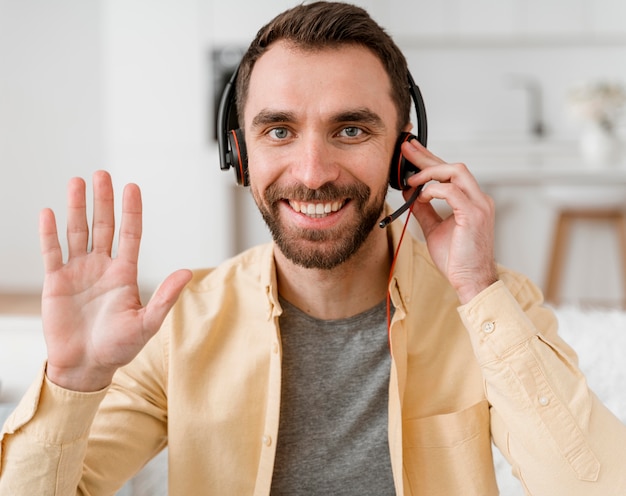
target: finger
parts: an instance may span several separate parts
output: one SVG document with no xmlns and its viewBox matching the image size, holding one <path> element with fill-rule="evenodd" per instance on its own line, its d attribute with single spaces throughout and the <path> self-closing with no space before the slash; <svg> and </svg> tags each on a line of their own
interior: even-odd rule
<svg viewBox="0 0 626 496">
<path fill-rule="evenodd" d="M 453 208 L 453 204 L 460 206 L 464 203 L 470 201 L 468 197 L 462 189 L 458 185 L 451 182 L 446 182 L 434 181 L 429 183 L 423 190 L 419 198 L 420 202 L 425 203 L 430 202 L 436 199 L 445 201 Z"/>
<path fill-rule="evenodd" d="M 488 195 L 484 195 L 479 201 L 473 201 L 469 199 L 467 195 L 453 184 L 449 183 L 433 183 L 427 188 L 431 192 L 425 191 L 423 199 L 420 196 L 420 202 L 430 201 L 428 199 L 439 198 L 444 199 L 452 210 L 453 220 L 456 225 L 463 228 L 467 228 L 476 233 L 482 233 L 481 236 L 487 233 L 492 233 L 495 220 L 495 213 L 493 201 Z M 425 234 L 430 227 L 429 224 L 425 224 L 423 227 Z M 425 204 L 419 203 L 420 206 Z"/>
<path fill-rule="evenodd" d="M 414 203 L 411 208 L 412 215 L 416 218 L 425 236 L 426 236 L 442 222 L 442 218 L 430 202 L 423 202 L 420 195 L 419 200 Z M 403 191 L 404 199 L 408 199 L 412 190 Z"/>
<path fill-rule="evenodd" d="M 420 169 L 424 169 L 445 163 L 445 161 L 433 154 L 430 150 L 425 147 L 415 139 L 402 143 L 402 153 L 404 157 Z"/>
<path fill-rule="evenodd" d="M 468 212 L 477 210 L 487 212 L 491 211 L 493 207 L 491 197 L 482 191 L 479 186 L 471 181 L 464 181 L 457 178 L 452 178 L 447 182 L 442 179 L 430 182 L 419 197 L 419 202 L 429 202 L 435 199 L 443 200 L 451 207 L 454 212 L 460 212 L 464 211 Z"/>
<path fill-rule="evenodd" d="M 459 185 L 464 184 L 468 187 L 478 187 L 478 184 L 468 167 L 462 163 L 448 163 L 435 155 L 416 140 L 411 140 L 403 144 L 403 155 L 423 172 L 416 175 L 427 180 L 420 183 L 423 184 L 428 181 L 433 180 L 443 182 L 451 182 L 456 179 Z M 418 179 L 413 179 L 411 183 L 419 184 Z"/>
<path fill-rule="evenodd" d="M 40 246 L 45 273 L 50 273 L 60 269 L 63 265 L 63 259 L 62 250 L 59 242 L 56 222 L 54 214 L 51 209 L 45 209 L 40 213 L 39 222 L 39 232 Z"/>
<path fill-rule="evenodd" d="M 414 187 L 434 181 L 442 183 L 453 183 L 473 201 L 479 201 L 485 196 L 480 187 L 476 179 L 465 164 L 461 163 L 447 163 L 434 155 L 420 144 L 416 139 L 405 143 L 403 151 L 405 158 L 415 164 L 420 170 L 420 172 L 410 177 L 407 182 L 410 186 Z"/>
<path fill-rule="evenodd" d="M 192 273 L 188 270 L 179 270 L 167 277 L 154 294 L 148 303 L 145 308 L 144 321 L 144 328 L 149 332 L 153 334 L 160 328 L 167 314 L 178 298 L 185 285 L 192 279 Z"/>
<path fill-rule="evenodd" d="M 139 250 L 142 232 L 142 208 L 141 193 L 139 187 L 134 184 L 129 184 L 124 188 L 122 206 L 122 216 L 120 228 L 120 236 L 118 252 L 118 257 L 129 263 L 136 264 L 139 256 Z"/>
<path fill-rule="evenodd" d="M 85 184 L 83 178 L 72 178 L 68 184 L 67 199 L 67 235 L 69 258 L 86 254 L 89 240 L 89 233 L 86 215 Z"/>
<path fill-rule="evenodd" d="M 421 177 L 422 180 L 433 181 L 441 183 L 449 183 L 453 184 L 472 199 L 477 200 L 484 194 L 475 178 L 464 163 L 459 163 L 451 164 L 445 163 L 435 167 L 427 169 Z"/>
<path fill-rule="evenodd" d="M 114 197 L 112 184 L 110 175 L 104 171 L 97 171 L 93 177 L 94 201 L 94 206 L 92 226 L 92 251 L 105 253 L 110 256 L 112 247 L 115 229 L 114 210 Z"/>
</svg>

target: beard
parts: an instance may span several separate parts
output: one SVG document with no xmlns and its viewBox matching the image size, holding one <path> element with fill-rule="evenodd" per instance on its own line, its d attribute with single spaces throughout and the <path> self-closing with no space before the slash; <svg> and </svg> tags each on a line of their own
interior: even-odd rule
<svg viewBox="0 0 626 496">
<path fill-rule="evenodd" d="M 342 187 L 328 183 L 314 190 L 301 185 L 280 188 L 275 184 L 270 185 L 265 191 L 264 199 L 252 186 L 252 194 L 263 218 L 269 229 L 276 244 L 286 258 L 295 264 L 306 268 L 330 270 L 343 263 L 359 250 L 380 218 L 383 211 L 387 189 L 386 185 L 377 194 L 372 203 L 368 205 L 372 190 L 363 183 Z M 325 202 L 340 201 L 347 197 L 358 214 L 353 226 L 343 226 L 332 229 L 304 229 L 296 227 L 288 227 L 281 223 L 279 205 L 287 199 L 303 202 Z"/>
</svg>

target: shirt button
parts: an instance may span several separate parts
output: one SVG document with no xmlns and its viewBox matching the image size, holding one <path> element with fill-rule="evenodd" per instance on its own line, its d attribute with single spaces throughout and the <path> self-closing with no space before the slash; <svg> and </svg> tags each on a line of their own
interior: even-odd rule
<svg viewBox="0 0 626 496">
<path fill-rule="evenodd" d="M 277 354 L 279 350 L 279 348 L 278 343 L 273 343 L 272 348 L 272 352 L 275 354 Z"/>
<path fill-rule="evenodd" d="M 482 323 L 482 329 L 484 333 L 488 334 L 492 333 L 495 329 L 495 322 L 489 321 Z"/>
<path fill-rule="evenodd" d="M 262 441 L 264 445 L 268 447 L 271 446 L 272 440 L 271 436 L 267 435 L 265 435 L 262 437 Z"/>
<path fill-rule="evenodd" d="M 539 404 L 542 406 L 547 406 L 549 403 L 549 398 L 545 396 L 540 396 L 538 399 Z"/>
</svg>

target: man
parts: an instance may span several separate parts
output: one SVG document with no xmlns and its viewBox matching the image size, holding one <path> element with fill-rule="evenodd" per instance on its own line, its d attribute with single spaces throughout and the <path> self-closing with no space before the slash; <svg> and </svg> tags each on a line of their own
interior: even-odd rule
<svg viewBox="0 0 626 496">
<path fill-rule="evenodd" d="M 68 262 L 63 262 L 52 212 L 42 212 L 40 229 L 45 271 L 42 311 L 48 354 L 46 369 L 2 431 L 0 494 L 111 494 L 167 444 L 169 448 L 170 494 L 334 494 L 497 495 L 490 446 L 491 433 L 530 495 L 607 495 L 626 491 L 623 463 L 626 429 L 588 390 L 572 350 L 558 338 L 554 316 L 542 305 L 540 292 L 526 279 L 496 266 L 493 253 L 494 206 L 464 165 L 445 163 L 413 140 L 402 144 L 403 156 L 422 170 L 407 180 L 412 189 L 429 182 L 412 209 L 424 232 L 426 244 L 408 238 L 400 245 L 402 225 L 380 230 L 376 225 L 384 215 L 390 161 L 399 132 L 410 130 L 406 61 L 388 36 L 360 9 L 345 4 L 315 3 L 288 10 L 262 29 L 241 62 L 237 85 L 239 119 L 245 138 L 251 192 L 273 235 L 274 243 L 250 250 L 210 271 L 178 271 L 166 279 L 145 308 L 139 303 L 135 273 L 142 222 L 139 189 L 132 184 L 125 189 L 118 256 L 112 260 L 113 208 L 111 180 L 103 171 L 94 176 L 95 200 L 91 251 L 85 211 L 84 181 L 74 178 L 68 188 Z M 454 214 L 442 220 L 429 204 L 435 198 L 447 201 Z"/>
</svg>

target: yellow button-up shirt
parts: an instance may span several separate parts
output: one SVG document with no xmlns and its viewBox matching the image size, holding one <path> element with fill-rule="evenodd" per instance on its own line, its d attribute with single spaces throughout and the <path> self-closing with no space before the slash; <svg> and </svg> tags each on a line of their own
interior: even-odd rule
<svg viewBox="0 0 626 496">
<path fill-rule="evenodd" d="M 280 307 L 278 297 L 272 243 L 244 253 L 212 270 L 198 271 L 156 335 L 134 361 L 116 374 L 113 384 L 105 391 L 84 394 L 65 390 L 47 381 L 43 372 L 2 429 L 0 448 L 0 495 L 111 495 L 161 449 L 168 445 L 170 495 L 269 495 L 279 424 L 281 381 Z M 490 496 L 498 494 L 491 455 L 491 437 L 510 462 L 528 495 L 569 496 L 626 494 L 626 427 L 597 400 L 578 369 L 574 352 L 559 338 L 554 313 L 541 305 L 541 293 L 525 278 L 502 269 L 499 281 L 461 307 L 454 291 L 433 264 L 423 243 L 409 238 L 402 244 L 389 289 L 395 311 L 390 330 L 392 361 L 389 389 L 389 442 L 396 492 L 400 495 Z M 390 235 L 395 247 L 401 226 L 391 226 Z"/>
</svg>

